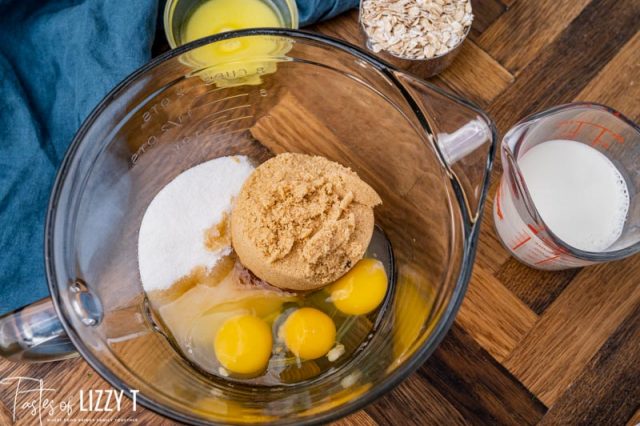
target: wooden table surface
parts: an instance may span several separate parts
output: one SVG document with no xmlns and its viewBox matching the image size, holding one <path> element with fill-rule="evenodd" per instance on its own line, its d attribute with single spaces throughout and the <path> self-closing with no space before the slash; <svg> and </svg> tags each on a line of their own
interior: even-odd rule
<svg viewBox="0 0 640 426">
<path fill-rule="evenodd" d="M 640 423 L 640 256 L 588 268 L 551 273 L 532 270 L 512 259 L 499 243 L 491 223 L 492 200 L 501 171 L 499 158 L 495 165 L 480 238 L 478 254 L 468 292 L 453 327 L 433 356 L 400 386 L 364 410 L 336 423 L 340 425 L 521 424 L 596 424 L 635 425 Z M 475 0 L 474 5 L 475 20 L 472 31 L 453 66 L 431 81 L 475 102 L 493 117 L 501 134 L 523 116 L 556 105 L 578 100 L 606 103 L 636 121 L 640 120 L 640 0 Z M 25 376 L 45 379 L 48 387 L 63 388 L 70 394 L 82 389 L 109 389 L 108 385 L 80 358 L 46 365 L 19 365 L 0 360 L 0 377 Z M 362 38 L 357 23 L 356 10 L 311 29 L 362 45 Z M 174 424 L 142 408 L 133 413 L 128 400 L 122 413 L 83 413 L 82 419 L 136 418 L 139 424 Z M 12 424 L 13 393 L 0 392 L 0 425 Z M 34 424 L 34 417 L 18 414 L 18 424 Z M 409 71 L 420 77 L 422 67 L 416 64 Z"/>
</svg>

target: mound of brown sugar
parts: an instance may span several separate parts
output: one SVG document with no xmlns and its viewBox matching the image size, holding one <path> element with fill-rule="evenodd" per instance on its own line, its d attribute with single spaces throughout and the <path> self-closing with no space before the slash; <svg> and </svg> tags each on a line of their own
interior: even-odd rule
<svg viewBox="0 0 640 426">
<path fill-rule="evenodd" d="M 348 168 L 322 157 L 288 153 L 277 156 L 260 165 L 246 181 L 237 199 L 231 215 L 232 244 L 243 265 L 264 281 L 280 288 L 298 290 L 311 290 L 330 284 L 344 274 L 363 256 L 372 236 L 374 223 L 373 207 L 382 203 L 381 199 L 373 189 Z"/>
</svg>

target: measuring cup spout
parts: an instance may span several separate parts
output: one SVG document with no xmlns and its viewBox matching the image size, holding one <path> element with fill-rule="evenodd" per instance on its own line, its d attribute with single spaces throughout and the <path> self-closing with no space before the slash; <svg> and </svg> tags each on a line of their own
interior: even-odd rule
<svg viewBox="0 0 640 426">
<path fill-rule="evenodd" d="M 468 213 L 468 219 L 473 225 L 478 220 L 487 187 L 496 145 L 496 131 L 494 123 L 483 111 L 468 102 L 449 94 L 426 82 L 404 73 L 395 70 L 395 75 L 406 92 L 418 119 L 456 186 L 460 189 L 460 195 Z"/>
</svg>

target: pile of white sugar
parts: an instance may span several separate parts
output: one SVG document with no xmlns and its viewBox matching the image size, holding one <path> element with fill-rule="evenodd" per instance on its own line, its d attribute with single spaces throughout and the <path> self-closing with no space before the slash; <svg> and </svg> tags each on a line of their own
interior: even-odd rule
<svg viewBox="0 0 640 426">
<path fill-rule="evenodd" d="M 215 251 L 208 250 L 205 245 L 205 231 L 223 220 L 225 214 L 230 214 L 233 199 L 240 191 L 243 184 L 254 169 L 246 156 L 232 156 L 214 159 L 196 166 L 183 172 L 162 188 L 149 205 L 143 217 L 138 237 L 138 253 L 139 267 L 142 284 L 145 291 L 164 290 L 192 272 L 197 267 L 211 268 L 232 251 L 231 246 L 221 247 Z"/>
</svg>

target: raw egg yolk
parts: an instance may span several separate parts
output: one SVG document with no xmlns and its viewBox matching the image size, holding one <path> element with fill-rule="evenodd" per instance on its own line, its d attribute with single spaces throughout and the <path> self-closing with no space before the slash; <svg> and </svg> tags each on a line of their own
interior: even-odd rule
<svg viewBox="0 0 640 426">
<path fill-rule="evenodd" d="M 387 276 L 382 262 L 376 259 L 367 258 L 361 260 L 348 272 L 329 287 L 330 297 L 337 309 L 343 313 L 349 315 L 361 315 L 369 313 L 376 309 L 380 305 L 383 300 L 387 290 L 388 282 Z"/>
<path fill-rule="evenodd" d="M 334 346 L 336 334 L 335 324 L 329 316 L 319 310 L 312 308 L 302 308 L 293 312 L 286 320 L 282 327 L 282 333 L 286 345 L 291 352 L 298 357 L 307 360 L 311 360 L 319 358 L 328 353 L 330 349 Z"/>
<path fill-rule="evenodd" d="M 266 368 L 271 354 L 273 341 L 270 327 L 265 321 L 253 315 L 244 314 L 227 319 L 217 332 L 214 343 L 215 355 L 223 367 L 234 373 L 247 375 L 259 373 Z"/>
</svg>

